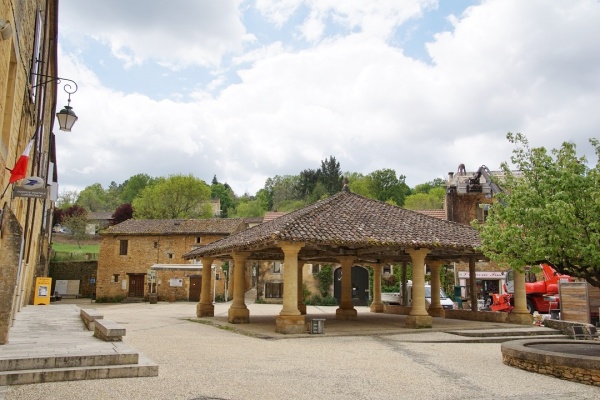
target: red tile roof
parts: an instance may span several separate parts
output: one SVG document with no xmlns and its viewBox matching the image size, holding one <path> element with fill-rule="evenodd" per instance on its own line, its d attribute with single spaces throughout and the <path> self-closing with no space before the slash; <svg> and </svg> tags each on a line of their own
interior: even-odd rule
<svg viewBox="0 0 600 400">
<path fill-rule="evenodd" d="M 218 234 L 229 235 L 244 229 L 245 225 L 243 219 L 230 219 L 214 218 L 212 219 L 160 219 L 154 220 L 130 219 L 119 224 L 112 226 L 101 232 L 101 235 L 197 235 Z"/>
<path fill-rule="evenodd" d="M 342 191 L 336 195 L 223 239 L 198 248 L 184 255 L 185 259 L 200 256 L 220 256 L 236 251 L 254 251 L 259 252 L 263 249 L 277 247 L 277 242 L 304 242 L 307 246 L 318 251 L 334 254 L 349 251 L 368 253 L 377 253 L 377 249 L 385 248 L 389 249 L 389 253 L 379 255 L 386 256 L 400 252 L 405 248 L 416 248 L 425 247 L 434 249 L 476 254 L 475 247 L 480 245 L 478 232 L 471 227 L 440 219 L 371 199 L 346 191 Z"/>
</svg>

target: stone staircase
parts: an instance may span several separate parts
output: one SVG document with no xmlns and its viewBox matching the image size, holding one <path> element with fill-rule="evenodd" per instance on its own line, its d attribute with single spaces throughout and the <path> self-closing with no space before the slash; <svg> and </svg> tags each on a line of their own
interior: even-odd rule
<svg viewBox="0 0 600 400">
<path fill-rule="evenodd" d="M 79 380 L 158 376 L 158 365 L 137 353 L 128 354 L 99 355 L 95 354 L 67 356 L 39 357 L 26 357 L 0 360 L 0 386 Z"/>
<path fill-rule="evenodd" d="M 93 332 L 87 330 L 80 317 L 79 308 L 74 305 L 28 306 L 18 313 L 7 344 L 0 346 L 0 386 L 75 380 L 120 378 L 131 377 L 150 377 L 158 375 L 158 365 L 123 342 L 106 342 L 93 336 Z"/>
<path fill-rule="evenodd" d="M 564 335 L 558 330 L 546 327 L 532 326 L 530 327 L 508 328 L 478 329 L 468 330 L 445 331 L 447 333 L 459 336 L 462 338 L 461 342 L 486 343 L 502 343 L 508 341 L 515 340 L 536 338 L 553 339 L 567 339 L 571 337 Z"/>
</svg>

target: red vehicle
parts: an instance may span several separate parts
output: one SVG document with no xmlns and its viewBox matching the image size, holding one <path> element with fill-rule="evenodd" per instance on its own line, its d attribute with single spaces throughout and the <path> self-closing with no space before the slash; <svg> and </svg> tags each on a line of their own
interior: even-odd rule
<svg viewBox="0 0 600 400">
<path fill-rule="evenodd" d="M 571 276 L 560 274 L 548 264 L 540 264 L 544 276 L 543 280 L 538 281 L 535 274 L 526 271 L 526 284 L 527 307 L 531 314 L 535 311 L 541 313 L 549 313 L 551 309 L 559 309 L 560 307 L 558 294 L 560 281 L 573 282 L 574 280 Z M 506 291 L 512 295 L 514 292 L 514 280 L 512 271 L 507 272 L 506 287 Z"/>
</svg>

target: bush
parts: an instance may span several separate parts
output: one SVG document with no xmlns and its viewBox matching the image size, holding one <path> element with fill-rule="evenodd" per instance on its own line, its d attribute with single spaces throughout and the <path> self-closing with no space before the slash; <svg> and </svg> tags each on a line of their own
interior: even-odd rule
<svg viewBox="0 0 600 400">
<path fill-rule="evenodd" d="M 117 303 L 122 302 L 125 298 L 125 296 L 120 295 L 118 296 L 111 297 L 107 296 L 97 297 L 96 299 L 96 303 Z"/>
<path fill-rule="evenodd" d="M 333 306 L 337 305 L 337 300 L 335 297 L 331 296 L 327 296 L 321 297 L 320 295 L 316 294 L 312 296 L 305 302 L 306 305 L 321 306 Z"/>
</svg>

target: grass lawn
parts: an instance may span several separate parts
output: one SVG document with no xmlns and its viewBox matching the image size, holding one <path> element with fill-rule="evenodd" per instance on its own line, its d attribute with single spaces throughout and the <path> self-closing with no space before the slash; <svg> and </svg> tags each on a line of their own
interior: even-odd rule
<svg viewBox="0 0 600 400">
<path fill-rule="evenodd" d="M 52 249 L 56 252 L 77 253 L 99 253 L 99 244 L 82 244 L 80 249 L 76 242 L 66 243 L 58 243 L 54 242 L 52 245 Z"/>
</svg>

